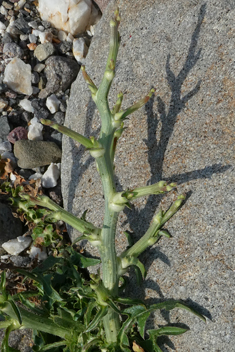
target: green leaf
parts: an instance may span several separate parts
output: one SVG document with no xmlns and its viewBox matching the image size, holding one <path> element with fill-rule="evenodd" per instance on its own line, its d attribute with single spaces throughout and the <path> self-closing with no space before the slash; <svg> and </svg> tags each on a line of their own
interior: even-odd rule
<svg viewBox="0 0 235 352">
<path fill-rule="evenodd" d="M 148 311 L 140 315 L 137 319 L 138 329 L 140 334 L 143 339 L 144 339 L 145 329 L 146 322 L 149 317 L 149 316 L 151 312 L 152 311 Z"/>
<path fill-rule="evenodd" d="M 48 344 L 40 349 L 40 352 L 42 352 L 55 348 L 66 345 L 66 341 L 60 341 L 56 342 L 53 343 L 49 344 Z"/>
<path fill-rule="evenodd" d="M 153 347 L 155 352 L 162 352 L 161 348 L 160 348 L 156 342 L 154 344 L 153 342 Z"/>
<path fill-rule="evenodd" d="M 146 275 L 146 271 L 144 266 L 137 257 L 135 257 L 127 256 L 122 259 L 122 267 L 125 268 L 126 268 L 133 265 L 134 266 L 138 268 L 141 273 L 141 274 L 144 279 Z"/>
<path fill-rule="evenodd" d="M 113 310 L 119 314 L 121 314 L 121 311 L 120 310 L 115 304 L 111 298 L 108 298 L 108 300 L 106 302 Z"/>
<path fill-rule="evenodd" d="M 46 259 L 38 266 L 32 271 L 35 273 L 43 273 L 47 271 L 52 268 L 55 264 L 63 264 L 65 259 L 56 257 L 50 256 Z"/>
<path fill-rule="evenodd" d="M 71 256 L 71 262 L 75 265 L 79 266 L 81 268 L 86 268 L 90 266 L 94 266 L 100 263 L 100 259 L 93 258 L 89 258 L 85 257 L 81 254 L 75 251 L 74 250 Z"/>
<path fill-rule="evenodd" d="M 71 318 L 70 318 L 63 316 L 64 317 L 57 316 L 53 316 L 55 317 L 52 317 L 55 324 L 56 324 L 60 327 L 68 329 L 76 329 L 76 330 L 78 333 L 83 332 L 85 328 L 83 324 L 82 323 L 78 321 L 74 321 L 71 316 Z"/>
<path fill-rule="evenodd" d="M 206 321 L 205 317 L 201 314 L 197 312 L 197 311 L 190 307 L 178 300 L 170 300 L 168 301 L 167 301 L 152 305 L 150 308 L 151 310 L 160 309 L 171 310 L 175 308 L 179 308 L 184 309 L 189 311 L 195 315 L 197 316 L 204 321 Z"/>
<path fill-rule="evenodd" d="M 205 322 L 206 322 L 206 318 L 201 314 L 194 309 L 181 302 L 177 302 L 176 307 L 181 308 L 187 310 L 198 317 Z"/>
<path fill-rule="evenodd" d="M 85 332 L 89 332 L 97 327 L 97 326 L 103 317 L 107 314 L 108 308 L 107 306 L 104 306 L 100 307 L 100 308 L 95 316 L 95 317 L 92 321 L 88 326 Z"/>
<path fill-rule="evenodd" d="M 91 340 L 83 347 L 81 352 L 85 352 L 89 350 L 90 347 L 95 346 L 97 347 L 100 342 L 101 344 L 101 340 L 98 338 L 94 338 Z M 97 349 L 96 350 L 97 352 Z"/>
<path fill-rule="evenodd" d="M 136 279 L 138 286 L 141 286 L 143 282 L 143 277 L 141 272 L 139 268 L 140 267 L 134 266 L 134 270 L 136 275 Z"/>
<path fill-rule="evenodd" d="M 29 308 L 31 312 L 36 314 L 37 315 L 44 315 L 45 313 L 42 308 L 40 308 L 36 307 L 34 303 L 25 298 L 24 292 L 20 293 L 22 294 L 18 294 L 18 297 L 25 307 Z M 37 296 L 32 294 L 27 297 L 30 297 Z M 27 295 L 27 292 L 26 293 Z"/>
<path fill-rule="evenodd" d="M 96 301 L 91 301 L 91 299 L 88 303 L 86 312 L 85 312 L 84 316 L 84 320 L 86 327 L 90 322 L 93 309 L 97 306 L 97 305 Z"/>
<path fill-rule="evenodd" d="M 118 337 L 118 342 L 119 340 L 122 345 L 125 338 L 126 333 L 130 330 L 132 324 L 136 321 L 138 316 L 139 316 L 143 313 L 146 312 L 146 308 L 140 305 L 136 305 L 138 306 L 133 306 L 125 309 L 122 313 L 123 314 L 128 315 L 128 317 L 126 320 L 123 324 L 119 332 Z"/>
<path fill-rule="evenodd" d="M 158 329 L 149 330 L 147 331 L 148 333 L 151 337 L 155 336 L 156 337 L 164 335 L 179 335 L 184 333 L 188 331 L 190 329 L 184 328 L 183 328 L 172 326 L 165 326 Z"/>
<path fill-rule="evenodd" d="M 2 293 L 5 292 L 6 288 L 6 273 L 4 270 L 1 274 L 1 276 L 0 289 Z"/>
<path fill-rule="evenodd" d="M 0 329 L 5 329 L 12 324 L 12 319 L 8 319 L 7 321 L 7 319 L 3 321 L 0 321 Z"/>
<path fill-rule="evenodd" d="M 13 310 L 20 325 L 22 324 L 22 320 L 20 312 L 16 304 L 15 303 L 11 298 L 9 301 L 8 299 L 8 301 L 11 306 Z"/>
<path fill-rule="evenodd" d="M 141 306 L 145 307 L 144 301 L 143 303 L 141 300 L 129 298 L 121 297 L 117 297 L 119 298 L 115 298 L 115 301 L 122 304 L 127 305 L 143 305 Z"/>
<path fill-rule="evenodd" d="M 125 348 L 123 348 L 125 346 L 129 346 L 129 340 L 127 334 L 124 333 L 122 337 L 121 343 L 122 345 L 122 349 L 125 351 Z M 129 348 L 128 351 L 130 351 Z"/>
</svg>

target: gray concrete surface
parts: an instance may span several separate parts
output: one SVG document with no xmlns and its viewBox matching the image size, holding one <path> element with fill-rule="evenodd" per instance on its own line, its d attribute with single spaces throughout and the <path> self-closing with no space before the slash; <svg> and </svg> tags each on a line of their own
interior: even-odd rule
<svg viewBox="0 0 235 352">
<path fill-rule="evenodd" d="M 128 128 L 118 144 L 116 159 L 117 187 L 129 188 L 156 182 L 162 179 L 178 182 L 178 193 L 186 192 L 188 196 L 186 203 L 175 217 L 166 226 L 174 237 L 170 240 L 164 239 L 140 257 L 149 271 L 143 287 L 136 287 L 130 284 L 130 291 L 153 302 L 166 298 L 183 299 L 207 316 L 207 324 L 202 323 L 198 318 L 179 310 L 170 313 L 154 314 L 147 327 L 170 323 L 185 324 L 192 330 L 184 335 L 161 341 L 163 351 L 192 352 L 196 351 L 217 352 L 233 352 L 235 344 L 234 323 L 234 293 L 235 289 L 234 270 L 234 221 L 235 209 L 234 162 L 235 140 L 234 136 L 235 78 L 234 64 L 235 50 L 235 1 L 141 0 L 111 0 L 98 26 L 88 54 L 86 66 L 88 72 L 98 85 L 105 67 L 109 41 L 109 21 L 116 6 L 119 5 L 122 18 L 120 29 L 122 40 L 118 57 L 116 75 L 110 96 L 110 103 L 113 104 L 119 91 L 124 91 L 124 107 L 128 106 L 146 94 L 152 86 L 157 88 L 156 94 L 146 106 L 132 115 L 126 124 Z M 88 208 L 88 219 L 102 225 L 103 203 L 101 186 L 94 162 L 86 150 L 71 140 L 63 138 L 62 183 L 65 208 L 79 216 Z M 72 87 L 66 119 L 66 125 L 87 136 L 98 135 L 100 124 L 99 116 L 80 72 Z M 127 228 L 134 232 L 136 239 L 146 231 L 160 203 L 165 209 L 176 196 L 176 191 L 165 197 L 154 196 L 136 201 L 134 210 L 126 210 L 121 214 L 116 242 L 119 252 L 125 248 L 123 232 Z M 71 237 L 75 238 L 78 234 L 71 230 Z"/>
</svg>

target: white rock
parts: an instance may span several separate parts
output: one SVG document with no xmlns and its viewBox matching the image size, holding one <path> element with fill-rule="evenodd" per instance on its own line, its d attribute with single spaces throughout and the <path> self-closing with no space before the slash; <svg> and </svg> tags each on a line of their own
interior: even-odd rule
<svg viewBox="0 0 235 352">
<path fill-rule="evenodd" d="M 37 43 L 37 36 L 36 36 L 33 34 L 29 34 L 29 39 L 30 43 Z"/>
<path fill-rule="evenodd" d="M 94 36 L 95 30 L 95 25 L 92 26 L 91 24 L 90 28 L 90 32 L 92 36 Z"/>
<path fill-rule="evenodd" d="M 73 42 L 74 38 L 72 34 L 70 33 L 68 33 L 66 40 L 66 41 L 71 42 Z"/>
<path fill-rule="evenodd" d="M 73 44 L 73 54 L 75 58 L 79 63 L 82 62 L 82 58 L 83 60 L 86 56 L 88 51 L 87 45 L 86 47 L 85 40 L 82 38 L 77 38 L 79 39 L 74 39 Z"/>
<path fill-rule="evenodd" d="M 43 140 L 42 129 L 43 131 L 43 125 L 40 123 L 39 123 L 37 118 L 35 116 L 34 118 L 30 120 L 30 124 L 28 130 L 28 139 L 31 140 Z"/>
<path fill-rule="evenodd" d="M 5 24 L 4 23 L 0 21 L 0 30 L 5 30 L 6 28 Z"/>
<path fill-rule="evenodd" d="M 46 172 L 43 175 L 41 179 L 42 186 L 45 188 L 52 188 L 56 186 L 57 184 L 58 179 L 60 175 L 60 169 L 57 164 L 53 163 L 51 163 L 48 168 Z"/>
<path fill-rule="evenodd" d="M 0 9 L 0 13 L 5 16 L 8 14 L 7 9 L 3 6 L 1 6 Z"/>
<path fill-rule="evenodd" d="M 12 144 L 8 141 L 4 141 L 6 142 L 1 142 L 0 145 L 0 154 L 4 153 L 5 152 L 11 152 L 12 150 Z"/>
<path fill-rule="evenodd" d="M 33 69 L 35 71 L 39 73 L 45 68 L 45 64 L 39 63 L 36 65 L 35 66 Z"/>
<path fill-rule="evenodd" d="M 8 260 L 10 257 L 10 255 L 2 255 L 1 257 L 1 261 L 4 260 Z"/>
<path fill-rule="evenodd" d="M 38 25 L 36 21 L 30 21 L 32 22 L 28 22 L 28 26 L 34 29 L 37 29 L 38 27 Z"/>
<path fill-rule="evenodd" d="M 53 26 L 64 31 L 69 32 L 74 35 L 84 32 L 90 21 L 92 10 L 92 0 L 57 0 L 56 2 L 52 1 L 44 0 L 38 0 L 38 10 L 40 14 L 42 19 L 48 21 L 53 24 Z"/>
<path fill-rule="evenodd" d="M 28 250 L 29 256 L 32 259 L 37 258 L 39 260 L 45 260 L 48 256 L 45 248 L 43 247 L 42 249 L 38 247 L 32 245 L 29 251 Z"/>
<path fill-rule="evenodd" d="M 90 26 L 94 24 L 97 24 L 101 17 L 101 14 L 97 8 L 92 4 L 91 14 L 90 18 L 89 25 Z"/>
<path fill-rule="evenodd" d="M 49 109 L 52 114 L 53 114 L 58 111 L 60 103 L 60 102 L 56 96 L 57 95 L 53 94 L 49 96 L 46 101 L 46 105 L 48 109 Z"/>
<path fill-rule="evenodd" d="M 20 0 L 19 2 L 14 4 L 14 5 L 16 8 L 16 10 L 19 10 L 20 9 L 25 5 L 26 1 L 27 0 Z"/>
<path fill-rule="evenodd" d="M 36 173 L 30 176 L 29 179 L 30 180 L 36 180 L 41 178 L 42 176 L 42 174 L 38 172 L 36 172 Z"/>
<path fill-rule="evenodd" d="M 20 236 L 15 239 L 11 240 L 10 240 L 2 244 L 2 246 L 6 252 L 12 255 L 17 255 L 19 254 L 27 248 L 28 248 L 32 241 L 33 240 L 29 237 Z"/>
<path fill-rule="evenodd" d="M 32 32 L 32 34 L 36 36 L 37 37 L 39 37 L 40 33 L 41 33 L 41 31 L 37 29 L 33 29 Z"/>
<path fill-rule="evenodd" d="M 42 44 L 44 43 L 51 42 L 52 42 L 53 36 L 54 35 L 50 32 L 41 32 L 40 34 L 39 32 L 39 37 Z"/>
<path fill-rule="evenodd" d="M 33 90 L 32 91 L 31 78 L 31 67 L 29 64 L 25 64 L 21 59 L 17 58 L 13 58 L 8 64 L 5 69 L 3 82 L 10 88 L 15 92 L 27 95 L 31 95 Z"/>
<path fill-rule="evenodd" d="M 45 29 L 41 24 L 40 26 L 39 24 L 38 29 L 43 32 Z"/>
<path fill-rule="evenodd" d="M 6 32 L 8 32 L 8 33 L 13 35 L 13 37 L 15 36 L 14 31 L 15 31 L 14 24 L 15 19 L 13 15 L 10 19 L 10 21 L 8 27 L 6 28 Z"/>
<path fill-rule="evenodd" d="M 58 39 L 61 41 L 65 41 L 67 37 L 67 33 L 61 30 L 59 30 L 58 35 Z"/>
<path fill-rule="evenodd" d="M 34 112 L 34 108 L 32 106 L 31 101 L 28 100 L 28 99 L 24 99 L 19 102 L 19 106 L 21 106 L 24 110 L 32 113 Z"/>
<path fill-rule="evenodd" d="M 10 180 L 14 183 L 17 178 L 16 175 L 15 175 L 12 173 L 10 173 Z"/>
</svg>

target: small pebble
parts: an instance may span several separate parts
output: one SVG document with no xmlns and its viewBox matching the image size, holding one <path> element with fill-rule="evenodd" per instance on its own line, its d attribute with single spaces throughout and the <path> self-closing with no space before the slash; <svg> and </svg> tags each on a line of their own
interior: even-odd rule
<svg viewBox="0 0 235 352">
<path fill-rule="evenodd" d="M 27 44 L 27 48 L 28 47 L 30 51 L 34 51 L 37 47 L 37 44 L 35 43 L 29 43 L 31 44 Z"/>
<path fill-rule="evenodd" d="M 31 76 L 32 85 L 33 84 L 38 84 L 40 79 L 39 74 L 37 72 L 33 72 Z"/>
<path fill-rule="evenodd" d="M 27 134 L 28 136 L 28 131 L 23 127 L 19 126 L 19 127 L 14 128 L 9 134 L 7 138 L 9 142 L 11 142 L 13 145 L 16 141 L 21 140 L 26 140 L 28 139 Z"/>
<path fill-rule="evenodd" d="M 10 58 L 16 58 L 14 57 L 23 58 L 24 54 L 23 50 L 15 43 L 5 43 L 3 49 L 3 53 Z"/>
<path fill-rule="evenodd" d="M 39 63 L 38 64 L 34 66 L 33 70 L 39 73 L 45 68 L 45 64 Z"/>
<path fill-rule="evenodd" d="M 48 109 L 49 109 L 52 114 L 53 114 L 58 111 L 60 103 L 60 102 L 56 96 L 57 95 L 53 94 L 49 96 L 46 101 L 46 105 Z"/>
<path fill-rule="evenodd" d="M 30 124 L 28 130 L 28 139 L 31 140 L 38 141 L 42 141 L 43 139 L 42 131 L 43 129 L 43 125 L 40 123 L 39 123 L 37 118 L 35 116 L 31 121 L 30 119 Z"/>
<path fill-rule="evenodd" d="M 40 34 L 39 32 L 39 37 L 42 44 L 50 42 L 52 42 L 53 36 L 54 35 L 50 32 L 41 32 Z"/>
<path fill-rule="evenodd" d="M 33 259 L 37 258 L 38 260 L 42 261 L 46 259 L 48 257 L 45 247 L 40 248 L 32 245 L 29 251 L 28 252 L 30 258 Z"/>
<path fill-rule="evenodd" d="M 29 39 L 30 43 L 37 43 L 37 37 L 33 34 L 29 34 Z"/>
<path fill-rule="evenodd" d="M 10 88 L 14 91 L 20 93 L 27 95 L 31 95 L 32 93 L 31 78 L 31 67 L 29 64 L 25 64 L 20 58 L 15 58 L 11 60 L 11 61 L 6 67 L 4 74 L 4 83 Z"/>
<path fill-rule="evenodd" d="M 65 41 L 67 37 L 67 33 L 61 30 L 58 32 L 58 39 L 61 41 Z"/>
<path fill-rule="evenodd" d="M 38 45 L 34 52 L 34 56 L 40 61 L 44 61 L 45 60 L 50 56 L 54 54 L 55 50 L 54 45 L 51 43 L 44 43 L 46 44 L 42 44 Z"/>
<path fill-rule="evenodd" d="M 57 184 L 58 179 L 60 176 L 60 164 L 51 163 L 48 168 L 46 172 L 43 175 L 41 179 L 42 186 L 45 188 L 52 188 L 56 186 Z"/>
<path fill-rule="evenodd" d="M 9 152 L 7 151 L 11 152 L 12 150 L 12 146 L 10 142 L 8 141 L 3 141 L 5 142 L 1 142 L 0 145 L 0 154 L 4 153 L 5 152 Z"/>
<path fill-rule="evenodd" d="M 16 239 L 10 240 L 2 244 L 2 246 L 6 252 L 12 255 L 17 255 L 24 251 L 27 247 L 28 248 L 32 241 L 33 240 L 29 237 L 18 236 Z"/>
<path fill-rule="evenodd" d="M 78 38 L 73 40 L 73 54 L 75 58 L 79 63 L 83 61 L 83 60 L 86 56 L 88 51 L 88 47 L 87 47 L 84 39 L 82 38 Z"/>
<path fill-rule="evenodd" d="M 34 29 L 37 29 L 38 27 L 38 25 L 36 21 L 30 21 L 29 23 L 28 21 L 28 26 L 29 26 Z"/>
<path fill-rule="evenodd" d="M 19 106 L 21 106 L 24 110 L 29 112 L 34 113 L 34 108 L 32 106 L 31 101 L 28 100 L 28 99 L 24 99 L 19 102 Z"/>
</svg>

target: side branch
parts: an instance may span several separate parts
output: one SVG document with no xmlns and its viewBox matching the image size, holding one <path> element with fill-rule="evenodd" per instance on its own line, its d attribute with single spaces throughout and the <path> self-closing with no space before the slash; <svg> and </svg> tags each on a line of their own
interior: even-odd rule
<svg viewBox="0 0 235 352">
<path fill-rule="evenodd" d="M 156 243 L 162 236 L 171 237 L 167 231 L 161 229 L 166 222 L 178 211 L 181 206 L 183 201 L 184 201 L 185 197 L 184 195 L 180 195 L 177 199 L 165 213 L 160 209 L 157 215 L 153 218 L 153 222 L 143 237 L 139 240 L 131 247 L 122 253 L 120 257 L 121 261 L 128 261 L 128 258 L 133 257 L 137 257 L 149 247 Z"/>
<path fill-rule="evenodd" d="M 48 197 L 43 195 L 43 196 L 32 197 L 27 194 L 20 193 L 20 197 L 29 202 L 29 206 L 33 206 L 37 205 L 48 209 L 52 211 L 52 213 L 47 216 L 47 219 L 59 221 L 60 219 L 70 225 L 83 234 L 84 233 L 94 233 L 98 234 L 101 230 L 93 225 L 93 224 L 86 221 L 78 218 L 65 210 L 57 204 L 54 202 Z"/>
<path fill-rule="evenodd" d="M 49 126 L 63 134 L 67 135 L 69 137 L 78 142 L 87 148 L 94 148 L 94 146 L 93 142 L 89 139 L 78 133 L 64 126 L 57 124 L 50 120 L 42 119 L 39 121 L 44 125 Z M 97 146 L 98 148 L 98 145 Z"/>
<path fill-rule="evenodd" d="M 149 94 L 145 96 L 145 97 L 141 99 L 136 103 L 125 110 L 119 112 L 114 115 L 114 120 L 118 121 L 120 120 L 124 120 L 127 116 L 131 114 L 135 111 L 139 109 L 147 103 L 153 94 L 156 90 L 154 88 L 150 90 Z"/>
</svg>

